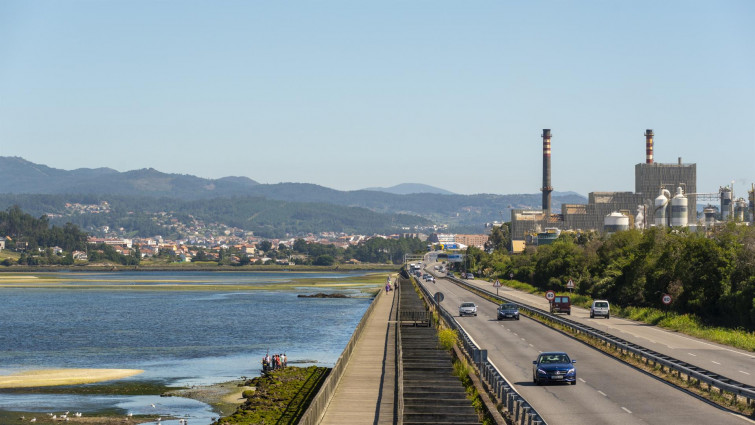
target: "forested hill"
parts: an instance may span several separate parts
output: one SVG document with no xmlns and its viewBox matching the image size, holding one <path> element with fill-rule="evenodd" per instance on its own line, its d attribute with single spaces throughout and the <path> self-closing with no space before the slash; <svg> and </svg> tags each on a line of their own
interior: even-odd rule
<svg viewBox="0 0 755 425">
<path fill-rule="evenodd" d="M 185 201 L 167 198 L 102 196 L 90 195 L 0 195 L 0 211 L 16 205 L 34 216 L 50 215 L 52 223 L 61 224 L 70 222 L 92 233 L 106 226 L 113 228 L 123 228 L 125 233 L 143 236 L 162 235 L 169 238 L 186 237 L 186 233 L 180 233 L 178 229 L 182 227 L 186 230 L 197 228 L 197 221 L 204 224 L 198 227 L 208 228 L 218 224 L 254 232 L 258 236 L 274 238 L 323 232 L 342 232 L 350 234 L 388 234 L 400 232 L 405 228 L 432 225 L 429 220 L 414 215 L 378 213 L 365 208 L 340 206 L 330 204 L 291 202 L 265 199 L 260 197 L 240 197 Z"/>
<path fill-rule="evenodd" d="M 439 224 L 449 224 L 451 230 L 470 232 L 481 232 L 485 222 L 510 221 L 510 208 L 541 208 L 541 193 L 503 195 L 493 194 L 460 195 L 432 193 L 398 194 L 370 190 L 340 191 L 313 184 L 297 183 L 260 184 L 245 177 L 229 177 L 212 180 L 189 175 L 167 174 L 151 169 L 120 172 L 108 168 L 82 169 L 66 171 L 35 164 L 18 157 L 0 157 L 0 194 L 26 194 L 77 195 L 95 195 L 99 200 L 128 199 L 138 203 L 151 202 L 146 200 L 135 201 L 142 198 L 172 198 L 161 202 L 170 203 L 180 201 L 186 202 L 186 206 L 196 205 L 188 202 L 194 200 L 205 200 L 237 197 L 243 199 L 256 198 L 293 203 L 314 203 L 306 210 L 313 211 L 320 210 L 340 227 L 349 227 L 349 218 L 342 222 L 334 216 L 334 209 L 323 205 L 365 208 L 378 213 L 415 215 Z M 585 203 L 586 199 L 577 193 L 553 193 L 553 210 L 557 213 L 562 203 Z M 0 196 L 0 206 L 9 206 L 14 203 L 8 201 L 12 196 Z M 27 211 L 40 211 L 30 205 L 22 205 Z M 271 204 L 270 209 L 280 208 L 282 204 Z M 350 211 L 346 216 L 353 216 L 357 211 Z M 261 208 L 261 201 L 255 201 L 256 206 Z M 187 214 L 194 214 L 193 210 L 186 210 Z M 288 208 L 301 208 L 289 204 Z M 240 210 L 232 214 L 243 214 Z M 394 217 L 391 222 L 398 224 Z"/>
<path fill-rule="evenodd" d="M 144 169 L 121 172 L 108 168 L 61 170 L 30 162 L 18 157 L 0 157 L 0 193 L 29 194 L 98 194 L 163 197 L 170 197 L 180 199 L 192 199 L 222 197 L 244 194 L 248 188 L 258 185 L 257 181 L 244 177 L 227 177 L 219 179 L 207 179 L 189 175 L 163 173 L 154 169 Z"/>
</svg>

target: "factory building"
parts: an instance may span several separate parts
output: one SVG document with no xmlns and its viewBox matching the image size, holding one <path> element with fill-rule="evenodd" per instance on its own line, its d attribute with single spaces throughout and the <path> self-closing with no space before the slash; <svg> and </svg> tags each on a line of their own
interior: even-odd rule
<svg viewBox="0 0 755 425">
<path fill-rule="evenodd" d="M 684 211 L 686 222 L 696 223 L 696 164 L 683 164 L 680 158 L 677 164 L 663 164 L 654 162 L 653 153 L 653 130 L 646 130 L 646 161 L 635 166 L 635 192 L 589 192 L 587 204 L 562 204 L 561 214 L 551 214 L 550 195 L 553 190 L 551 183 L 551 143 L 552 135 L 550 129 L 544 129 L 542 134 L 543 144 L 543 210 L 531 210 L 513 209 L 511 215 L 511 235 L 513 240 L 524 240 L 529 235 L 544 233 L 545 229 L 551 229 L 604 232 L 606 224 L 613 227 L 618 218 L 611 213 L 621 213 L 629 219 L 629 227 L 648 227 L 655 224 L 656 199 L 665 189 L 669 195 L 663 209 L 665 215 L 667 204 L 671 206 L 667 224 L 671 224 L 671 211 Z M 672 202 L 671 194 L 675 194 L 680 186 L 693 208 L 683 209 Z M 636 220 L 643 220 L 639 224 Z"/>
</svg>

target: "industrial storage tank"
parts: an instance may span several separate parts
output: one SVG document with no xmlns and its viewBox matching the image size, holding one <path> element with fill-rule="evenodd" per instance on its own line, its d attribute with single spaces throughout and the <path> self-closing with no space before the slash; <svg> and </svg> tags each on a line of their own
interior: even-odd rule
<svg viewBox="0 0 755 425">
<path fill-rule="evenodd" d="M 734 219 L 740 222 L 744 222 L 745 217 L 745 213 L 747 209 L 747 203 L 742 197 L 736 200 L 734 207 Z"/>
<path fill-rule="evenodd" d="M 678 186 L 677 193 L 671 201 L 671 226 L 676 227 L 683 226 L 681 227 L 686 227 L 688 223 L 688 201 L 686 197 L 683 193 L 683 189 Z"/>
<path fill-rule="evenodd" d="M 630 221 L 629 217 L 621 213 L 617 212 L 613 212 L 606 216 L 604 220 L 604 232 L 607 234 L 612 234 L 624 230 L 628 230 Z"/>
<path fill-rule="evenodd" d="M 655 226 L 663 227 L 666 226 L 666 209 L 670 196 L 670 192 L 665 189 L 661 189 L 659 196 L 655 198 L 654 205 L 654 222 Z"/>
<path fill-rule="evenodd" d="M 731 188 L 727 187 L 722 187 L 724 188 L 720 188 L 721 216 L 722 221 L 727 221 L 730 217 L 732 205 L 732 198 L 733 194 Z"/>
<path fill-rule="evenodd" d="M 703 212 L 705 219 L 705 226 L 710 227 L 714 226 L 716 221 L 716 217 L 717 211 L 713 206 L 709 205 L 704 208 Z"/>
</svg>

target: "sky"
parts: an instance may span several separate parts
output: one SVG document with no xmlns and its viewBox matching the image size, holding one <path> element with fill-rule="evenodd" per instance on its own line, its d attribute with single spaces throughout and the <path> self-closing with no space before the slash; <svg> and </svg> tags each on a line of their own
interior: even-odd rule
<svg viewBox="0 0 755 425">
<path fill-rule="evenodd" d="M 537 193 L 542 185 L 542 128 L 552 129 L 552 185 L 556 191 L 634 191 L 634 164 L 645 162 L 645 128 L 655 131 L 655 162 L 697 164 L 697 192 L 714 192 L 733 181 L 736 196 L 744 196 L 755 178 L 755 0 L 509 1 L 380 0 L 372 1 L 0 0 L 0 156 L 14 156 L 59 169 L 110 167 L 119 171 L 147 168 L 208 178 L 243 175 L 262 183 L 307 182 L 342 190 L 420 182 L 460 193 Z"/>
</svg>

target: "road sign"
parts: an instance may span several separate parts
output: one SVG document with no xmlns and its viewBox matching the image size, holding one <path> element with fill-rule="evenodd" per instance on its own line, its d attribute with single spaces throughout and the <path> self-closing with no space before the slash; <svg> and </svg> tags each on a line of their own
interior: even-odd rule
<svg viewBox="0 0 755 425">
<path fill-rule="evenodd" d="M 573 280 L 571 279 L 570 278 L 566 286 L 569 289 L 573 289 L 575 285 L 574 284 Z"/>
<path fill-rule="evenodd" d="M 548 301 L 553 301 L 555 298 L 555 292 L 551 290 L 550 290 L 546 292 L 545 297 Z"/>
<path fill-rule="evenodd" d="M 514 275 L 512 271 L 511 273 L 509 273 L 510 280 L 511 279 L 513 279 Z"/>
<path fill-rule="evenodd" d="M 437 303 L 439 303 L 443 301 L 444 299 L 444 294 L 441 292 L 436 292 L 433 296 Z"/>
<path fill-rule="evenodd" d="M 499 280 L 496 280 L 493 285 L 493 286 L 497 288 L 502 286 L 501 285 L 501 284 Z"/>
<path fill-rule="evenodd" d="M 669 305 L 672 301 L 672 297 L 668 294 L 663 294 L 662 298 L 662 302 L 666 305 Z"/>
</svg>

